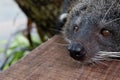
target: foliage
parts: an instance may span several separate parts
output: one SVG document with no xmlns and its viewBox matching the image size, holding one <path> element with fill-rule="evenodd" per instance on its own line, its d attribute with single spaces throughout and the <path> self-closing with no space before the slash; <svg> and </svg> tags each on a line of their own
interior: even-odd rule
<svg viewBox="0 0 120 80">
<path fill-rule="evenodd" d="M 4 62 L 2 65 L 2 63 L 0 64 L 1 66 L 1 70 L 7 70 L 5 69 L 10 68 L 8 67 L 15 63 L 20 59 L 24 57 L 32 50 L 40 44 L 41 42 L 38 37 L 39 36 L 34 35 L 36 34 L 32 35 L 33 47 L 31 47 L 27 38 L 21 33 L 19 33 L 19 34 L 15 36 L 14 40 L 10 41 L 8 41 L 7 45 L 6 43 L 6 48 L 4 49 L 0 49 L 0 53 L 3 54 L 4 54 L 5 60 L 1 62 Z M 5 40 L 4 42 L 6 42 Z"/>
<path fill-rule="evenodd" d="M 52 36 L 56 33 L 59 32 L 56 27 L 57 18 L 59 15 L 61 11 L 61 5 L 63 2 L 63 0 L 32 0 L 15 0 L 15 1 L 21 9 L 26 15 L 28 19 L 26 30 L 26 33 L 24 37 L 23 33 L 24 35 L 24 32 L 20 31 L 17 32 L 12 35 L 8 41 L 9 42 L 4 41 L 6 42 L 6 46 L 5 49 L 0 49 L 0 52 L 2 56 L 2 58 L 0 58 L 0 70 L 5 70 L 10 66 L 15 63 L 20 59 L 28 54 L 28 53 L 42 42 L 47 40 L 49 36 L 50 37 Z M 35 22 L 37 31 L 38 33 L 39 38 L 34 35 L 31 35 L 32 23 Z M 40 37 L 40 41 L 39 39 Z"/>
</svg>

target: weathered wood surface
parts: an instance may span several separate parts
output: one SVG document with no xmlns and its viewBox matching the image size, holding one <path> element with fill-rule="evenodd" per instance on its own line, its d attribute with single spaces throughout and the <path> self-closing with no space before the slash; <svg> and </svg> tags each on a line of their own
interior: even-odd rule
<svg viewBox="0 0 120 80">
<path fill-rule="evenodd" d="M 75 61 L 70 57 L 69 56 L 68 52 L 65 46 L 57 44 L 63 42 L 62 40 L 64 40 L 59 36 L 55 36 L 42 45 L 31 52 L 31 54 L 30 54 L 23 59 L 22 59 L 17 63 L 9 69 L 0 74 L 0 80 L 120 80 L 120 62 L 110 62 L 109 61 L 108 66 L 103 66 L 99 65 L 99 67 L 97 66 L 85 66 L 81 67 L 80 63 L 79 63 Z"/>
</svg>

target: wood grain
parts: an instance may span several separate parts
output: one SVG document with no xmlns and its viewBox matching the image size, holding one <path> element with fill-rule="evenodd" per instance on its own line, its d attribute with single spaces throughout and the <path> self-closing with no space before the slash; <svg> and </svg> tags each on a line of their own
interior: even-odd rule
<svg viewBox="0 0 120 80">
<path fill-rule="evenodd" d="M 12 66 L 7 70 L 1 73 L 0 74 L 0 80 L 120 80 L 120 62 L 106 62 L 107 66 L 103 65 L 91 66 L 81 66 L 80 63 L 74 60 L 70 57 L 65 45 L 61 45 L 63 44 L 63 40 L 60 36 L 56 35 L 51 39 L 46 42 L 34 50 L 27 56 L 19 61 L 19 62 Z"/>
</svg>

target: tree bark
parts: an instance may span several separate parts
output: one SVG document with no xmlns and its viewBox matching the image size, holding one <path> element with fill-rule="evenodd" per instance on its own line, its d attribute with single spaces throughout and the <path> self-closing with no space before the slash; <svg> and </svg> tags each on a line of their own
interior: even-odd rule
<svg viewBox="0 0 120 80">
<path fill-rule="evenodd" d="M 41 39 L 43 41 L 45 40 L 45 36 L 49 36 L 49 37 L 55 34 L 57 30 L 56 29 L 56 24 L 57 18 L 61 10 L 60 7 L 61 9 L 61 5 L 63 1 L 64 0 L 15 0 L 19 6 L 29 19 L 31 19 L 31 21 L 36 23 L 38 32 Z"/>
</svg>

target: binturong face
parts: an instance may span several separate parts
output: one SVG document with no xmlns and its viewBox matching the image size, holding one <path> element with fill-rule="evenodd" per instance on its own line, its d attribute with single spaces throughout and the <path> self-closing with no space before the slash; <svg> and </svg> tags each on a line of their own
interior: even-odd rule
<svg viewBox="0 0 120 80">
<path fill-rule="evenodd" d="M 119 3 L 115 0 L 90 0 L 88 1 L 93 1 L 88 3 L 86 2 L 82 3 L 82 2 L 75 5 L 68 14 L 66 23 L 65 24 L 63 33 L 66 40 L 67 42 L 68 40 L 68 49 L 72 58 L 76 60 L 81 61 L 81 63 L 93 63 L 98 61 L 99 62 L 105 60 L 120 60 L 120 0 Z M 101 3 L 99 2 L 101 1 Z"/>
</svg>

